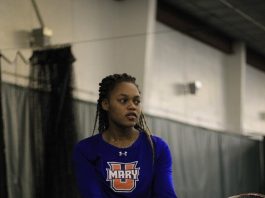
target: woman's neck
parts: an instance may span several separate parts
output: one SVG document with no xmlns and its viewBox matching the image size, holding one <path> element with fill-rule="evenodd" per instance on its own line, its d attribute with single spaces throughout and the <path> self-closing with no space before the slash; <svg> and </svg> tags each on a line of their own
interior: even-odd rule
<svg viewBox="0 0 265 198">
<path fill-rule="evenodd" d="M 133 144 L 138 137 L 139 133 L 139 131 L 133 127 L 131 128 L 123 128 L 123 129 L 116 127 L 109 127 L 102 135 L 104 140 L 110 144 L 111 144 L 118 147 L 123 148 L 129 147 L 132 143 Z"/>
</svg>

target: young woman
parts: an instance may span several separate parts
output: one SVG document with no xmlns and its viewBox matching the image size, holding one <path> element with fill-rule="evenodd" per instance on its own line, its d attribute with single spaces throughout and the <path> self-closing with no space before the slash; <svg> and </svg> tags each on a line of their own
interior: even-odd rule
<svg viewBox="0 0 265 198">
<path fill-rule="evenodd" d="M 87 198 L 116 198 L 120 197 L 141 198 L 176 198 L 176 194 L 174 191 L 172 177 L 172 162 L 170 152 L 166 143 L 158 137 L 152 136 L 147 126 L 142 112 L 140 92 L 136 83 L 135 78 L 127 74 L 116 74 L 105 77 L 99 85 L 99 97 L 97 105 L 97 109 L 94 130 L 98 120 L 98 134 L 85 139 L 79 142 L 75 147 L 73 157 L 77 181 L 82 197 Z"/>
</svg>

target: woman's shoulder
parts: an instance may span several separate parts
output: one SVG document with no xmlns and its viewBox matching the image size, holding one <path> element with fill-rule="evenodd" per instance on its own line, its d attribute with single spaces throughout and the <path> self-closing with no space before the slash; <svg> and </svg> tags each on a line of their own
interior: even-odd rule
<svg viewBox="0 0 265 198">
<path fill-rule="evenodd" d="M 99 143 L 100 137 L 101 135 L 100 134 L 96 134 L 96 135 L 91 136 L 81 140 L 80 141 L 76 143 L 75 148 L 75 150 L 84 151 L 88 151 L 92 149 L 95 149 L 96 148 L 98 143 Z"/>
<path fill-rule="evenodd" d="M 167 142 L 162 138 L 156 135 L 152 134 L 151 137 L 153 143 L 155 147 L 160 147 L 167 146 Z M 143 135 L 145 138 L 147 142 L 148 137 L 147 139 L 147 135 L 148 136 L 144 131 L 140 132 L 146 135 Z"/>
<path fill-rule="evenodd" d="M 98 134 L 93 135 L 80 140 L 78 143 L 78 144 L 82 144 L 91 143 L 95 141 L 97 141 L 98 138 L 100 138 L 101 134 L 98 133 Z"/>
<path fill-rule="evenodd" d="M 158 136 L 154 135 L 151 136 L 153 141 L 156 146 L 167 146 L 167 142 L 162 138 Z"/>
<path fill-rule="evenodd" d="M 168 143 L 161 137 L 154 135 L 152 135 L 152 140 L 154 144 L 155 150 L 155 151 L 158 155 L 165 152 L 168 152 L 169 148 Z"/>
</svg>

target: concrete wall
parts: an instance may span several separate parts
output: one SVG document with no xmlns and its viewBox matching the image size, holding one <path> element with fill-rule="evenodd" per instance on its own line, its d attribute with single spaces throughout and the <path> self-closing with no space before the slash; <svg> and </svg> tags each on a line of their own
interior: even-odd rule
<svg viewBox="0 0 265 198">
<path fill-rule="evenodd" d="M 227 55 L 179 32 L 173 30 L 157 22 L 155 28 L 155 32 L 153 36 L 153 47 L 149 70 L 146 74 L 147 81 L 145 93 L 146 93 L 146 110 L 152 114 L 161 115 L 170 118 L 197 125 L 206 126 L 216 129 L 225 129 L 225 87 L 224 79 L 226 66 L 225 61 Z M 188 83 L 197 80 L 202 81 L 202 87 L 196 95 L 189 94 L 186 89 Z"/>
<path fill-rule="evenodd" d="M 250 133 L 253 134 L 257 134 L 261 133 L 265 136 L 265 73 L 258 70 L 254 68 L 249 65 L 247 65 L 246 69 L 246 73 L 245 100 L 244 105 L 245 109 L 244 122 L 244 127 L 245 131 Z"/>
</svg>

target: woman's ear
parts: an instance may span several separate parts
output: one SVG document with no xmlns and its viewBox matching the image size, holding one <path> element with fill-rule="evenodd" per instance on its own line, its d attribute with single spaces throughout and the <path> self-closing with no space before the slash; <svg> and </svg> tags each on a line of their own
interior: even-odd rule
<svg viewBox="0 0 265 198">
<path fill-rule="evenodd" d="M 108 111 L 109 109 L 109 103 L 107 99 L 103 99 L 101 103 L 102 108 L 103 110 Z"/>
</svg>

